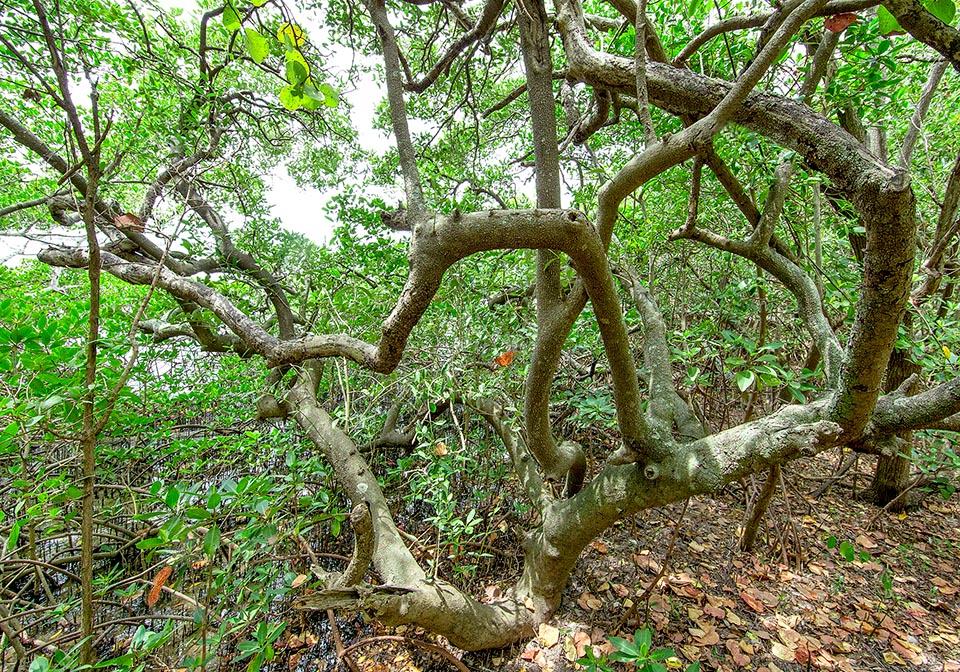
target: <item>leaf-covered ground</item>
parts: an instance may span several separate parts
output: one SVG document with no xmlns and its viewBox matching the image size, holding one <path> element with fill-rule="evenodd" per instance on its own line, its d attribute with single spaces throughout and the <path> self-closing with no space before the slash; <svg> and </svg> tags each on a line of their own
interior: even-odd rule
<svg viewBox="0 0 960 672">
<path fill-rule="evenodd" d="M 786 491 L 779 489 L 753 555 L 738 551 L 738 531 L 753 484 L 734 485 L 717 497 L 692 500 L 677 527 L 682 505 L 643 514 L 608 531 L 587 550 L 570 582 L 560 612 L 533 640 L 504 651 L 443 655 L 411 640 L 436 642 L 426 634 L 408 629 L 393 631 L 371 624 L 343 644 L 362 643 L 351 654 L 356 670 L 455 670 L 454 655 L 468 670 L 580 670 L 573 662 L 591 645 L 598 656 L 611 651 L 610 636 L 628 637 L 646 622 L 653 631 L 655 648 L 672 648 L 679 656 L 675 669 L 697 660 L 703 670 L 836 670 L 840 672 L 887 670 L 960 671 L 960 508 L 956 495 L 947 502 L 934 493 L 904 514 L 887 513 L 857 499 L 856 493 L 868 483 L 873 464 L 866 460 L 816 501 L 808 496 L 835 468 L 835 457 L 822 457 L 819 462 L 792 465 L 783 470 Z M 500 577 L 486 577 L 488 594 L 493 594 Z M 665 557 L 675 530 L 676 540 L 670 558 Z M 612 669 L 629 669 L 614 662 Z"/>
</svg>

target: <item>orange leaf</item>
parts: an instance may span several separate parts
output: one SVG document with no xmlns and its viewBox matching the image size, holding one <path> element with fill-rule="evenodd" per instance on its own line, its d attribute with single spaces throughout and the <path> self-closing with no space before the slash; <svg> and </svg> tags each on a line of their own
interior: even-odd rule
<svg viewBox="0 0 960 672">
<path fill-rule="evenodd" d="M 167 565 L 160 570 L 155 577 L 150 591 L 147 597 L 147 605 L 152 607 L 159 599 L 163 586 L 169 578 L 172 572 L 172 567 Z"/>
<path fill-rule="evenodd" d="M 828 18 L 824 22 L 824 27 L 828 30 L 835 33 L 841 32 L 847 27 L 857 21 L 857 15 L 853 13 L 841 13 Z"/>
<path fill-rule="evenodd" d="M 509 366 L 512 362 L 516 353 L 515 351 L 506 351 L 498 356 L 494 359 L 495 363 L 503 367 Z"/>
</svg>

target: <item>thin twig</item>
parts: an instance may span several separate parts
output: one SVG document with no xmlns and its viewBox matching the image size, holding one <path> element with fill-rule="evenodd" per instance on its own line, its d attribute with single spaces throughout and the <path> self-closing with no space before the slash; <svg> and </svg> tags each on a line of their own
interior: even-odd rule
<svg viewBox="0 0 960 672">
<path fill-rule="evenodd" d="M 680 527 L 688 507 L 690 500 L 689 498 L 684 501 L 682 509 L 675 523 L 672 535 L 660 569 L 655 577 L 624 616 L 619 625 L 618 629 L 636 613 L 636 605 L 642 601 L 645 605 L 645 609 L 644 622 L 648 621 L 649 617 L 650 598 L 654 589 L 666 574 L 679 533 Z"/>
</svg>

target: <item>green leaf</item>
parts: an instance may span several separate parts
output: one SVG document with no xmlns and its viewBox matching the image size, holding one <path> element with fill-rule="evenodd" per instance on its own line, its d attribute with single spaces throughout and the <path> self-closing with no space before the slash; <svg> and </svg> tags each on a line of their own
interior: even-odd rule
<svg viewBox="0 0 960 672">
<path fill-rule="evenodd" d="M 334 108 L 338 106 L 340 98 L 339 97 L 339 93 L 334 87 L 327 83 L 320 84 L 319 91 L 325 95 L 324 103 L 327 107 Z"/>
<path fill-rule="evenodd" d="M 659 649 L 659 650 L 652 652 L 649 657 L 650 660 L 666 660 L 672 657 L 676 657 L 676 653 L 670 649 Z"/>
<path fill-rule="evenodd" d="M 241 20 L 239 15 L 232 5 L 228 3 L 224 8 L 222 16 L 222 21 L 225 28 L 231 31 L 239 30 L 241 26 Z"/>
<path fill-rule="evenodd" d="M 128 653 L 121 656 L 97 663 L 94 667 L 94 669 L 113 669 L 117 670 L 128 669 L 132 667 L 134 661 L 134 657 L 133 653 Z"/>
<path fill-rule="evenodd" d="M 7 447 L 11 445 L 19 432 L 19 424 L 17 421 L 13 421 L 6 426 L 0 435 L 0 453 L 3 453 Z"/>
<path fill-rule="evenodd" d="M 285 108 L 290 111 L 295 111 L 304 105 L 304 99 L 297 91 L 298 87 L 291 85 L 289 85 L 280 90 L 279 95 L 280 101 Z"/>
<path fill-rule="evenodd" d="M 892 35 L 901 35 L 906 33 L 900 26 L 896 19 L 882 4 L 878 9 L 879 33 L 885 37 Z"/>
<path fill-rule="evenodd" d="M 745 392 L 750 386 L 754 384 L 756 377 L 753 371 L 743 371 L 738 373 L 735 379 L 735 383 L 741 392 Z"/>
<path fill-rule="evenodd" d="M 703 4 L 703 0 L 690 0 L 688 7 L 688 16 L 696 16 Z"/>
<path fill-rule="evenodd" d="M 67 497 L 71 499 L 79 499 L 82 495 L 82 491 L 79 487 L 70 485 L 67 489 Z"/>
<path fill-rule="evenodd" d="M 306 82 L 310 72 L 310 68 L 302 54 L 296 50 L 289 50 L 285 52 L 286 66 L 286 75 L 289 83 L 296 86 Z"/>
<path fill-rule="evenodd" d="M 29 672 L 47 672 L 50 668 L 50 662 L 47 658 L 43 656 L 39 656 L 32 661 L 29 667 Z"/>
<path fill-rule="evenodd" d="M 184 515 L 189 519 L 194 520 L 204 520 L 208 519 L 212 517 L 210 513 L 203 508 L 195 507 L 191 507 L 186 510 Z"/>
<path fill-rule="evenodd" d="M 839 544 L 838 549 L 843 558 L 847 561 L 853 561 L 855 554 L 855 550 L 852 544 L 848 541 L 844 541 Z"/>
<path fill-rule="evenodd" d="M 265 58 L 269 55 L 269 45 L 266 39 L 256 30 L 252 28 L 245 28 L 245 35 L 248 51 L 251 57 L 257 64 L 261 64 Z"/>
<path fill-rule="evenodd" d="M 221 538 L 221 533 L 219 529 L 216 525 L 212 525 L 204 537 L 203 547 L 206 555 L 212 559 L 219 547 Z"/>
<path fill-rule="evenodd" d="M 829 536 L 826 541 L 827 548 L 831 550 L 837 546 L 838 541 L 835 536 Z"/>
<path fill-rule="evenodd" d="M 21 527 L 21 521 L 18 521 L 13 524 L 11 528 L 10 533 L 7 544 L 7 549 L 11 551 L 16 548 L 19 539 Z"/>
<path fill-rule="evenodd" d="M 40 410 L 45 411 L 65 401 L 65 399 L 58 395 L 52 395 L 40 403 Z"/>
<path fill-rule="evenodd" d="M 180 498 L 180 494 L 175 487 L 171 487 L 168 491 L 165 497 L 164 502 L 167 506 L 167 507 L 172 509 L 176 507 L 179 502 Z"/>
<path fill-rule="evenodd" d="M 951 24 L 956 14 L 956 7 L 953 0 L 927 0 L 923 5 L 928 11 L 945 24 Z"/>
<path fill-rule="evenodd" d="M 160 546 L 164 543 L 163 540 L 157 537 L 154 537 L 141 540 L 136 544 L 136 548 L 140 550 L 150 550 Z"/>
</svg>

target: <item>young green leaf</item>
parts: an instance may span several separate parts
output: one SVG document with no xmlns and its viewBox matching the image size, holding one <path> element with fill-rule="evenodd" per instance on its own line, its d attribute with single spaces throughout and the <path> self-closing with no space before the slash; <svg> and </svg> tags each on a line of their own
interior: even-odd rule
<svg viewBox="0 0 960 672">
<path fill-rule="evenodd" d="M 208 530 L 204 538 L 203 546 L 205 554 L 212 559 L 220 545 L 221 533 L 219 529 L 216 525 L 212 525 Z"/>
<path fill-rule="evenodd" d="M 269 46 L 267 40 L 256 30 L 252 28 L 245 28 L 245 35 L 248 51 L 252 59 L 258 64 L 262 63 L 265 58 L 269 55 Z"/>
<path fill-rule="evenodd" d="M 239 30 L 241 26 L 241 20 L 238 13 L 231 4 L 227 4 L 224 8 L 222 16 L 222 21 L 224 26 L 227 30 L 234 31 Z"/>
<path fill-rule="evenodd" d="M 10 533 L 7 544 L 7 550 L 12 550 L 16 548 L 19 539 L 21 527 L 21 523 L 22 522 L 18 521 L 13 524 L 11 528 Z"/>
<path fill-rule="evenodd" d="M 928 11 L 945 24 L 951 24 L 956 14 L 956 7 L 953 0 L 927 0 L 923 5 Z"/>
<path fill-rule="evenodd" d="M 328 107 L 333 108 L 338 106 L 339 102 L 339 93 L 332 85 L 325 83 L 320 85 L 319 89 L 324 95 L 324 104 Z"/>
<path fill-rule="evenodd" d="M 279 91 L 279 98 L 284 108 L 290 111 L 295 111 L 304 105 L 304 98 L 293 85 L 288 85 Z"/>
<path fill-rule="evenodd" d="M 906 33 L 900 26 L 896 19 L 882 4 L 878 9 L 879 33 L 886 37 L 893 35 L 902 35 Z"/>
<path fill-rule="evenodd" d="M 744 392 L 754 384 L 756 377 L 753 371 L 743 371 L 738 373 L 735 379 L 735 382 L 741 392 Z"/>
</svg>

